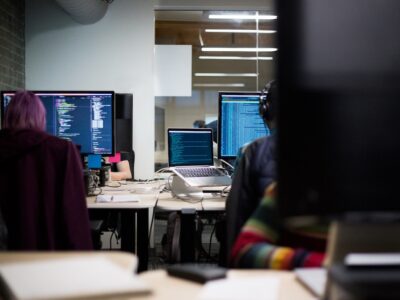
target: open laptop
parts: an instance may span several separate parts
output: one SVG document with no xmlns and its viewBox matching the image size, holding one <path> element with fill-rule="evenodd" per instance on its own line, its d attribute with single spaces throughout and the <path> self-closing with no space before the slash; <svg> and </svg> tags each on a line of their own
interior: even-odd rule
<svg viewBox="0 0 400 300">
<path fill-rule="evenodd" d="M 170 128 L 168 130 L 168 156 L 169 166 L 172 171 L 189 185 L 193 187 L 216 186 L 226 186 L 231 184 L 231 178 L 213 165 L 213 150 L 212 129 L 207 128 L 201 129 L 192 129 Z"/>
</svg>

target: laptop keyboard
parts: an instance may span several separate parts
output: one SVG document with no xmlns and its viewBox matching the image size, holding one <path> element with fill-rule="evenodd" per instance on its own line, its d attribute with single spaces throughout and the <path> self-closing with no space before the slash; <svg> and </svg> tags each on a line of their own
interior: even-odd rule
<svg viewBox="0 0 400 300">
<path fill-rule="evenodd" d="M 187 177 L 208 177 L 219 176 L 223 176 L 222 172 L 221 172 L 214 168 L 205 168 L 198 167 L 194 168 L 182 168 L 176 169 L 182 176 Z"/>
</svg>

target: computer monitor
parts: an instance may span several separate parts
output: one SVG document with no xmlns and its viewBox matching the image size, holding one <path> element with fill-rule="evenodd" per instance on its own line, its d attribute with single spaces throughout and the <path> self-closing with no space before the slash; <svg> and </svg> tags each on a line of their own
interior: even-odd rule
<svg viewBox="0 0 400 300">
<path fill-rule="evenodd" d="M 391 284 L 390 279 L 376 276 L 376 269 L 365 263 L 357 278 L 347 266 L 345 258 L 349 253 L 400 252 L 400 241 L 396 238 L 400 233 L 400 193 L 399 189 L 400 151 L 400 100 L 400 42 L 398 38 L 400 25 L 400 0 L 335 0 L 299 0 L 291 1 L 276 1 L 278 18 L 278 46 L 279 56 L 277 63 L 279 101 L 278 120 L 278 206 L 285 226 L 306 226 L 323 219 L 333 221 L 328 239 L 327 258 L 328 265 L 344 266 L 340 279 L 330 269 L 325 299 L 333 299 L 340 294 L 346 298 L 359 299 L 363 298 L 380 299 L 384 289 L 386 298 L 398 299 L 398 283 Z M 340 292 L 331 290 L 333 285 L 344 287 Z M 371 279 L 367 285 L 365 278 Z"/>
<path fill-rule="evenodd" d="M 395 0 L 376 1 L 366 0 L 361 6 L 359 1 L 352 0 L 328 1 L 308 1 L 300 0 L 287 5 L 278 0 L 278 47 L 279 51 L 278 70 L 279 93 L 280 97 L 278 118 L 279 172 L 279 202 L 283 217 L 304 216 L 340 216 L 381 212 L 387 215 L 400 214 L 399 168 L 400 140 L 399 136 L 400 92 L 400 42 L 398 38 L 400 23 L 400 2 Z"/>
<path fill-rule="evenodd" d="M 35 94 L 41 98 L 46 110 L 46 131 L 50 134 L 69 140 L 80 146 L 81 155 L 93 154 L 108 155 L 113 155 L 115 151 L 114 126 L 114 91 L 34 91 Z M 1 110 L 3 119 L 6 108 L 16 91 L 1 91 Z"/>
<path fill-rule="evenodd" d="M 218 137 L 218 158 L 223 159 L 234 159 L 236 156 L 240 147 L 247 143 L 252 141 L 260 137 L 268 135 L 269 131 L 259 114 L 259 106 L 260 92 L 220 92 L 219 95 Z"/>
</svg>

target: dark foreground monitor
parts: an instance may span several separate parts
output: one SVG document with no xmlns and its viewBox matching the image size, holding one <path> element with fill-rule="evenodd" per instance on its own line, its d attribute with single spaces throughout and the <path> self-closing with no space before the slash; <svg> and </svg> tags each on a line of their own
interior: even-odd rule
<svg viewBox="0 0 400 300">
<path fill-rule="evenodd" d="M 113 155 L 115 151 L 114 130 L 114 91 L 108 91 L 35 91 L 33 92 L 41 98 L 46 110 L 46 131 L 53 135 L 70 140 L 80 146 L 80 150 L 83 155 L 90 154 Z M 1 94 L 1 104 L 2 118 L 8 104 L 16 91 L 3 91 Z"/>
<path fill-rule="evenodd" d="M 218 129 L 218 157 L 224 159 L 232 159 L 236 158 L 239 148 L 245 144 L 261 137 L 268 135 L 269 131 L 259 114 L 259 105 L 260 93 L 256 92 L 219 92 L 219 106 Z"/>
<path fill-rule="evenodd" d="M 400 41 L 399 37 L 400 19 L 400 1 L 394 0 L 377 1 L 373 0 L 358 1 L 352 0 L 299 0 L 295 1 L 277 1 L 278 16 L 278 43 L 279 51 L 278 72 L 280 100 L 278 129 L 279 143 L 279 201 L 281 211 L 284 217 L 311 215 L 328 216 L 362 212 L 362 214 L 380 212 L 387 215 L 400 213 L 400 60 Z"/>
</svg>

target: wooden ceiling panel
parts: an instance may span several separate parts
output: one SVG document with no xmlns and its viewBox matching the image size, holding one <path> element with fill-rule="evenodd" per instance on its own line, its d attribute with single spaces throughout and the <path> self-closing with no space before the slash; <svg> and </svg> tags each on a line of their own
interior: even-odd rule
<svg viewBox="0 0 400 300">
<path fill-rule="evenodd" d="M 219 21 L 215 22 L 199 17 L 192 21 L 182 13 L 179 20 L 156 20 L 155 27 L 155 40 L 156 44 L 192 45 L 193 53 L 193 61 L 192 65 L 193 79 L 192 77 L 193 84 L 200 83 L 243 83 L 246 85 L 242 88 L 230 88 L 234 90 L 255 90 L 260 89 L 270 80 L 274 77 L 274 61 L 259 61 L 251 60 L 241 61 L 237 60 L 233 61 L 225 60 L 201 60 L 197 58 L 201 55 L 220 56 L 224 55 L 235 56 L 255 56 L 256 52 L 202 52 L 200 47 L 256 47 L 257 43 L 257 35 L 253 33 L 218 33 L 206 32 L 205 29 L 256 29 L 256 22 L 235 22 Z M 259 73 L 258 81 L 256 77 L 197 77 L 193 75 L 198 72 L 211 73 Z M 276 34 L 258 34 L 258 47 L 276 47 Z M 266 30 L 276 30 L 274 22 L 259 22 L 259 29 Z M 276 52 L 271 53 L 259 53 L 259 56 L 271 56 L 276 58 Z"/>
</svg>

